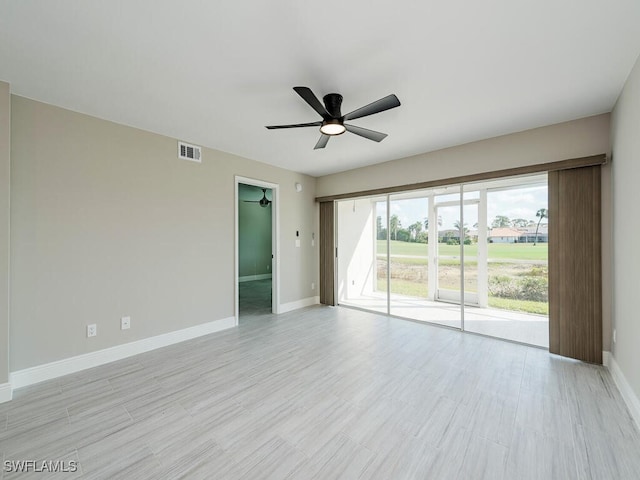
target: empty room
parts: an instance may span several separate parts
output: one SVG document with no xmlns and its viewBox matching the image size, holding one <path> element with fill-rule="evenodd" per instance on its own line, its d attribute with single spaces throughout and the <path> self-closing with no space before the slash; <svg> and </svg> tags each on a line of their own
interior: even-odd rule
<svg viewBox="0 0 640 480">
<path fill-rule="evenodd" d="M 640 235 L 636 204 L 640 182 L 640 4 L 637 0 L 537 2 L 367 2 L 363 0 L 328 5 L 304 2 L 88 1 L 0 0 L 0 478 L 155 479 L 547 479 L 640 480 L 640 322 L 635 304 L 640 258 L 630 246 Z"/>
</svg>

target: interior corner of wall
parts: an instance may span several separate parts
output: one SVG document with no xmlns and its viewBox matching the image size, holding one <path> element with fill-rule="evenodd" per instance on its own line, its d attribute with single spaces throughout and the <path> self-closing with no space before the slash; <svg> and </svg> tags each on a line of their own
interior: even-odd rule
<svg viewBox="0 0 640 480">
<path fill-rule="evenodd" d="M 7 402 L 12 400 L 12 387 L 10 383 L 2 383 L 4 384 L 0 384 L 0 404 L 3 403 Z"/>
</svg>

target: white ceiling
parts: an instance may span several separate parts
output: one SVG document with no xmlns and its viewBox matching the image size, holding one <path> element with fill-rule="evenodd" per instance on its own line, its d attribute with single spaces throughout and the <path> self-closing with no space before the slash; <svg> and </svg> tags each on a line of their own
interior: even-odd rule
<svg viewBox="0 0 640 480">
<path fill-rule="evenodd" d="M 610 111 L 640 51 L 640 0 L 563 0 L 409 1 L 351 0 L 347 2 L 311 2 L 287 0 L 246 0 L 241 2 L 199 1 L 0 0 L 0 79 L 9 82 L 15 94 L 316 176 L 407 156 L 467 142 Z M 298 85 L 310 87 L 318 97 L 333 91 L 344 95 L 343 114 L 394 92 L 403 106 L 351 123 L 390 134 L 379 144 L 348 133 L 330 140 L 326 150 L 312 150 L 320 134 L 315 128 L 268 131 L 266 125 L 317 121 L 317 115 L 291 88 Z"/>
</svg>

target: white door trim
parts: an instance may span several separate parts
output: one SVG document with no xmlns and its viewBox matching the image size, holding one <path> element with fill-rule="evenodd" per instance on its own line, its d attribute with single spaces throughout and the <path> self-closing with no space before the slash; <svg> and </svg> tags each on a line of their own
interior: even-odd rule
<svg viewBox="0 0 640 480">
<path fill-rule="evenodd" d="M 277 314 L 280 313 L 280 255 L 280 231 L 279 224 L 280 218 L 279 209 L 280 205 L 279 198 L 279 184 L 267 182 L 267 181 L 235 175 L 235 202 L 234 206 L 235 214 L 235 251 L 234 274 L 235 312 L 236 326 L 239 318 L 239 235 L 239 184 L 247 184 L 262 188 L 272 189 L 272 251 L 273 255 L 272 270 L 272 312 Z"/>
</svg>

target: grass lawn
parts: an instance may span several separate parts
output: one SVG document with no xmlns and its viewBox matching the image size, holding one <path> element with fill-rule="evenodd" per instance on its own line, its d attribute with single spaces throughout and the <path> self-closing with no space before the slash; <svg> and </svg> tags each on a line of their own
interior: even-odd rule
<svg viewBox="0 0 640 480">
<path fill-rule="evenodd" d="M 428 295 L 428 286 L 426 282 L 420 283 L 408 280 L 398 279 L 392 279 L 391 286 L 391 293 L 423 298 L 426 299 Z M 387 283 L 386 279 L 378 279 L 377 286 L 378 291 L 386 292 L 387 287 Z"/>
<path fill-rule="evenodd" d="M 488 300 L 490 307 L 498 309 L 544 315 L 548 315 L 549 311 L 549 306 L 547 302 L 542 302 L 519 300 L 499 298 L 490 296 Z M 422 283 L 418 283 L 413 281 L 400 279 L 392 279 L 392 284 L 391 293 L 427 299 L 428 293 L 428 287 L 426 282 Z M 378 291 L 386 292 L 387 287 L 386 279 L 378 279 L 377 284 Z"/>
<path fill-rule="evenodd" d="M 415 266 L 428 265 L 428 261 L 427 257 L 392 257 L 392 264 L 398 264 Z M 460 266 L 460 259 L 448 258 L 443 258 L 445 259 L 440 259 L 438 265 L 441 266 Z M 477 266 L 477 261 L 473 261 L 465 260 L 465 268 L 473 267 Z M 386 261 L 386 255 L 378 255 L 378 261 Z"/>
<path fill-rule="evenodd" d="M 546 302 L 542 302 L 508 299 L 489 296 L 488 300 L 489 306 L 493 308 L 508 310 L 513 311 L 518 311 L 535 314 L 545 315 L 549 315 L 549 304 Z"/>
<path fill-rule="evenodd" d="M 392 283 L 390 292 L 425 299 L 428 295 L 427 286 L 428 245 L 424 244 L 396 241 L 390 241 Z M 511 278 L 516 283 L 520 277 L 531 276 L 533 270 L 547 269 L 546 267 L 532 264 L 526 261 L 547 261 L 548 244 L 541 243 L 534 246 L 530 244 L 488 244 L 489 258 L 493 260 L 488 266 L 489 276 L 499 276 Z M 493 308 L 537 314 L 548 315 L 548 303 L 526 300 L 509 299 L 489 296 L 489 306 Z M 438 261 L 439 287 L 458 291 L 460 279 L 459 272 L 460 258 L 442 258 Z M 377 244 L 378 262 L 378 290 L 386 292 L 386 242 L 378 240 Z M 470 292 L 475 291 L 477 283 L 477 260 L 465 261 L 465 289 Z M 455 245 L 438 244 L 440 256 L 459 257 L 460 247 Z M 477 256 L 477 244 L 465 246 L 465 255 Z"/>
<path fill-rule="evenodd" d="M 488 255 L 490 259 L 544 260 L 547 260 L 548 252 L 548 244 L 544 243 L 539 243 L 535 246 L 531 243 L 504 244 L 498 243 L 488 244 Z M 392 240 L 390 243 L 390 251 L 391 255 L 399 255 L 428 256 L 428 248 L 427 244 L 416 243 L 397 241 Z M 439 244 L 439 254 L 447 256 L 459 256 L 460 252 L 460 247 L 456 245 Z M 465 254 L 471 256 L 477 256 L 477 245 L 473 244 L 465 246 Z M 386 241 L 382 240 L 377 240 L 377 254 L 386 254 Z"/>
</svg>

